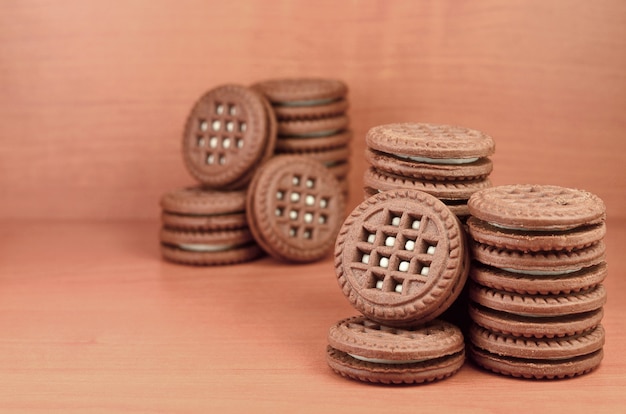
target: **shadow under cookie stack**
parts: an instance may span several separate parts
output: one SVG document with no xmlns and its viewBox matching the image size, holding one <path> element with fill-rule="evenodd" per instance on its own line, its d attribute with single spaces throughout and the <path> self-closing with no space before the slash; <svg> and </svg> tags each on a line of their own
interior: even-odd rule
<svg viewBox="0 0 626 414">
<path fill-rule="evenodd" d="M 213 88 L 198 99 L 187 118 L 182 141 L 183 160 L 188 171 L 198 181 L 197 185 L 168 192 L 161 198 L 162 226 L 160 233 L 161 251 L 164 258 L 177 263 L 196 265 L 221 265 L 248 261 L 259 257 L 265 252 L 280 260 L 292 262 L 308 262 L 321 259 L 330 251 L 345 212 L 344 190 L 348 165 L 347 150 L 351 135 L 347 128 L 347 88 L 343 82 L 327 79 L 282 79 L 261 82 L 249 87 L 231 84 Z M 285 148 L 294 148 L 293 155 L 285 155 Z"/>
</svg>

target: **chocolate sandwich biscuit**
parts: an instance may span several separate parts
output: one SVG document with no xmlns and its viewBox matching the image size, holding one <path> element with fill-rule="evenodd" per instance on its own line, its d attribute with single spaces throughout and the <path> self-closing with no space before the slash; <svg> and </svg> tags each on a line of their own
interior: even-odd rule
<svg viewBox="0 0 626 414">
<path fill-rule="evenodd" d="M 448 377 L 458 371 L 463 364 L 465 356 L 463 335 L 459 329 L 451 324 L 437 320 L 412 328 L 391 328 L 372 321 L 362 316 L 343 319 L 330 328 L 328 336 L 327 359 L 328 364 L 336 373 L 349 378 L 366 382 L 390 384 L 408 384 L 430 382 Z"/>
<path fill-rule="evenodd" d="M 224 85 L 215 88 L 206 93 L 194 104 L 185 126 L 182 145 L 184 162 L 190 173 L 204 186 L 216 189 L 235 188 L 244 187 L 250 180 L 255 167 L 273 154 L 277 129 L 275 116 L 267 100 L 260 94 L 246 87 L 238 85 Z"/>
<path fill-rule="evenodd" d="M 246 201 L 248 222 L 256 240 L 267 253 L 280 260 L 295 262 L 308 262 L 321 259 L 331 250 L 345 214 L 345 203 L 339 183 L 332 173 L 320 163 L 306 156 L 292 155 L 280 155 L 272 158 L 258 169 L 250 185 Z"/>
<path fill-rule="evenodd" d="M 248 228 L 245 213 L 245 205 L 246 195 L 244 191 L 227 191 L 208 190 L 198 187 L 189 187 L 168 192 L 161 197 L 162 217 L 162 228 L 160 232 L 161 251 L 164 258 L 179 263 L 199 265 L 220 265 L 248 261 L 260 256 L 262 251 L 253 238 Z"/>
<path fill-rule="evenodd" d="M 605 335 L 603 327 L 599 325 L 593 329 L 579 334 L 556 338 L 521 338 L 493 332 L 473 324 L 470 330 L 470 354 L 472 358 L 478 365 L 495 372 L 516 377 L 543 379 L 550 379 L 571 377 L 584 374 L 594 369 L 602 362 Z"/>
<path fill-rule="evenodd" d="M 467 277 L 469 258 L 463 231 L 457 217 L 438 199 L 424 192 L 406 189 L 378 193 L 358 205 L 344 222 L 338 235 L 335 247 L 335 265 L 338 282 L 344 294 L 353 306 L 367 317 L 382 324 L 401 327 L 414 326 L 430 321 L 445 311 L 459 295 Z"/>
</svg>

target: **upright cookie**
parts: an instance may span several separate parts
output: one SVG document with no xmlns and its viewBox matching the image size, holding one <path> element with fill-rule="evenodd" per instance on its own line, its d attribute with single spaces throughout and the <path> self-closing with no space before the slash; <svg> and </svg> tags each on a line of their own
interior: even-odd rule
<svg viewBox="0 0 626 414">
<path fill-rule="evenodd" d="M 455 373 L 463 364 L 465 354 L 463 336 L 460 330 L 452 324 L 436 320 L 414 328 L 401 329 L 388 327 L 369 320 L 362 316 L 343 319 L 330 328 L 328 336 L 327 361 L 329 365 L 336 373 L 349 378 L 366 382 L 390 384 L 407 384 L 428 382 L 448 377 Z"/>
<path fill-rule="evenodd" d="M 374 321 L 391 326 L 414 326 L 430 321 L 445 311 L 459 295 L 467 277 L 469 260 L 464 234 L 459 221 L 440 200 L 426 193 L 404 189 L 379 193 L 367 199 L 354 209 L 342 225 L 335 247 L 335 265 L 338 282 L 344 294 L 355 308 Z"/>
<path fill-rule="evenodd" d="M 257 241 L 270 255 L 282 260 L 296 262 L 308 262 L 321 259 L 331 250 L 344 216 L 345 202 L 338 182 L 331 172 L 320 163 L 306 156 L 290 155 L 281 155 L 273 158 L 260 167 L 251 182 L 247 197 L 247 216 L 250 227 Z"/>
<path fill-rule="evenodd" d="M 275 117 L 266 99 L 260 94 L 246 87 L 237 85 L 223 85 L 209 91 L 196 102 L 187 120 L 183 137 L 183 158 L 188 171 L 203 185 L 216 189 L 244 187 L 250 179 L 253 168 L 273 154 L 276 136 L 276 126 Z"/>
</svg>

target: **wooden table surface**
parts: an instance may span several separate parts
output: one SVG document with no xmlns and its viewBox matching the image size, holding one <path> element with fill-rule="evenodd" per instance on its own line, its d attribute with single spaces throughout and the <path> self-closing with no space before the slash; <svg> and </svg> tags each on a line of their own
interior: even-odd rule
<svg viewBox="0 0 626 414">
<path fill-rule="evenodd" d="M 621 261 L 626 238 L 626 2 L 619 0 L 409 1 L 276 1 L 132 0 L 123 2 L 66 0 L 55 1 L 4 1 L 0 7 L 0 411 L 25 413 L 148 412 L 464 412 L 626 412 L 626 265 Z M 533 183 L 582 188 L 601 196 L 607 205 L 608 299 L 603 323 L 607 332 L 605 357 L 597 372 L 564 381 L 524 381 L 488 373 L 467 363 L 456 376 L 433 384 L 408 387 L 373 386 L 343 379 L 329 369 L 325 363 L 326 330 L 338 320 L 355 313 L 339 290 L 330 259 L 308 265 L 286 265 L 267 258 L 243 265 L 205 268 L 181 266 L 162 261 L 158 252 L 159 198 L 166 191 L 194 183 L 183 167 L 180 146 L 182 126 L 193 102 L 208 89 L 224 83 L 249 84 L 262 78 L 316 76 L 344 79 L 349 87 L 352 145 L 349 207 L 362 198 L 364 135 L 369 128 L 383 123 L 413 121 L 457 124 L 485 131 L 495 139 L 493 184 Z"/>
</svg>

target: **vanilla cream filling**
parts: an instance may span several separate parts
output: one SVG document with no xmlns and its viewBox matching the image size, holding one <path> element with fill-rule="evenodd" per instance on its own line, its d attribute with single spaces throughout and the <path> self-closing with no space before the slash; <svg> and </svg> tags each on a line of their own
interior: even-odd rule
<svg viewBox="0 0 626 414">
<path fill-rule="evenodd" d="M 509 268 L 501 268 L 501 269 L 511 273 L 522 274 L 537 276 L 543 276 L 564 275 L 581 271 L 582 267 L 577 267 L 577 268 L 562 270 L 556 270 L 552 271 L 544 270 L 524 270 Z"/>
<path fill-rule="evenodd" d="M 374 358 L 370 358 L 348 353 L 352 357 L 358 360 L 378 364 L 406 364 L 417 363 L 425 361 L 425 359 L 415 360 L 393 360 Z"/>
<path fill-rule="evenodd" d="M 333 102 L 338 99 L 332 98 L 323 98 L 325 99 L 306 100 L 296 101 L 282 102 L 276 105 L 278 106 L 293 107 L 310 106 L 315 106 L 328 104 Z"/>
<path fill-rule="evenodd" d="M 400 154 L 395 154 L 397 157 L 413 161 L 431 164 L 449 164 L 454 165 L 472 163 L 480 159 L 478 157 L 472 158 L 433 158 L 416 156 L 412 156 Z"/>
<path fill-rule="evenodd" d="M 234 248 L 238 246 L 237 244 L 217 244 L 213 245 L 205 244 L 193 244 L 181 243 L 176 245 L 176 246 L 182 250 L 197 252 L 216 252 L 229 250 Z"/>
</svg>

